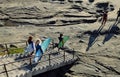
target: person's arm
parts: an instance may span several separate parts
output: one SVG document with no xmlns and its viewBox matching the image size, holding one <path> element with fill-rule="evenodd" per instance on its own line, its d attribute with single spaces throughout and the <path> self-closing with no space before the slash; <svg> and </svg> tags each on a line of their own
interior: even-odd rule
<svg viewBox="0 0 120 77">
<path fill-rule="evenodd" d="M 43 54 L 43 51 L 40 44 L 39 49 L 40 49 L 42 54 Z"/>
</svg>

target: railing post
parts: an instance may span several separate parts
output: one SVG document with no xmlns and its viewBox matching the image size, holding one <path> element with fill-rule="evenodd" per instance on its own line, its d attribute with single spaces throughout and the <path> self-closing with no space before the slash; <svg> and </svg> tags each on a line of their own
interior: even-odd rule
<svg viewBox="0 0 120 77">
<path fill-rule="evenodd" d="M 27 42 L 28 41 L 25 42 L 26 46 L 28 45 Z"/>
<path fill-rule="evenodd" d="M 65 50 L 63 56 L 65 62 Z"/>
<path fill-rule="evenodd" d="M 30 62 L 30 66 L 32 64 L 31 61 L 31 56 L 29 60 Z"/>
<path fill-rule="evenodd" d="M 30 56 L 30 69 L 32 72 L 32 61 Z"/>
<path fill-rule="evenodd" d="M 7 51 L 7 55 L 9 55 L 9 53 L 8 49 L 7 44 L 5 44 L 6 50 Z"/>
<path fill-rule="evenodd" d="M 49 53 L 49 67 L 51 64 L 51 55 Z"/>
<path fill-rule="evenodd" d="M 5 72 L 7 77 L 9 77 L 8 74 L 5 63 L 4 66 Z"/>
</svg>

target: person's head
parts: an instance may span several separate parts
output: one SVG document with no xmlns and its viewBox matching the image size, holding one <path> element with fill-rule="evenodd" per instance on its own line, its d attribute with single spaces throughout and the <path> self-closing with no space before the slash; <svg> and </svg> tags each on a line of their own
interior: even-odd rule
<svg viewBox="0 0 120 77">
<path fill-rule="evenodd" d="M 109 12 L 104 10 L 103 14 L 104 13 L 108 13 Z"/>
<path fill-rule="evenodd" d="M 42 43 L 42 42 L 40 38 L 37 38 L 36 40 L 36 44 L 37 44 L 41 45 Z"/>
<path fill-rule="evenodd" d="M 32 40 L 32 36 L 28 36 L 30 37 L 28 39 Z"/>
<path fill-rule="evenodd" d="M 28 41 L 29 45 L 32 41 L 32 36 L 29 36 Z"/>
<path fill-rule="evenodd" d="M 37 46 L 40 42 L 38 39 L 36 42 L 36 44 Z"/>
<path fill-rule="evenodd" d="M 64 35 L 61 33 L 60 36 L 61 37 Z"/>
</svg>

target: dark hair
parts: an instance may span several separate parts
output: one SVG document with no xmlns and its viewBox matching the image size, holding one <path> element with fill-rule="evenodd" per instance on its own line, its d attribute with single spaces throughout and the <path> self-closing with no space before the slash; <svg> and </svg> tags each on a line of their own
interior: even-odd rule
<svg viewBox="0 0 120 77">
<path fill-rule="evenodd" d="M 61 33 L 60 36 L 61 37 L 64 35 Z"/>
<path fill-rule="evenodd" d="M 32 43 L 32 36 L 29 36 L 28 40 L 28 44 Z"/>
</svg>

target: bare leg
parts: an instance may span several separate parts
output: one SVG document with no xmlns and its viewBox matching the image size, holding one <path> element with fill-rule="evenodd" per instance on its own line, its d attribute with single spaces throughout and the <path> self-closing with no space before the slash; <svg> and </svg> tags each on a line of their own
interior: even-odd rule
<svg viewBox="0 0 120 77">
<path fill-rule="evenodd" d="M 106 23 L 107 19 L 104 20 L 104 26 Z"/>
<path fill-rule="evenodd" d="M 116 21 L 117 22 L 119 17 L 120 16 L 117 16 Z"/>
<path fill-rule="evenodd" d="M 101 26 L 102 24 L 103 26 L 104 20 L 103 18 Z"/>
</svg>

